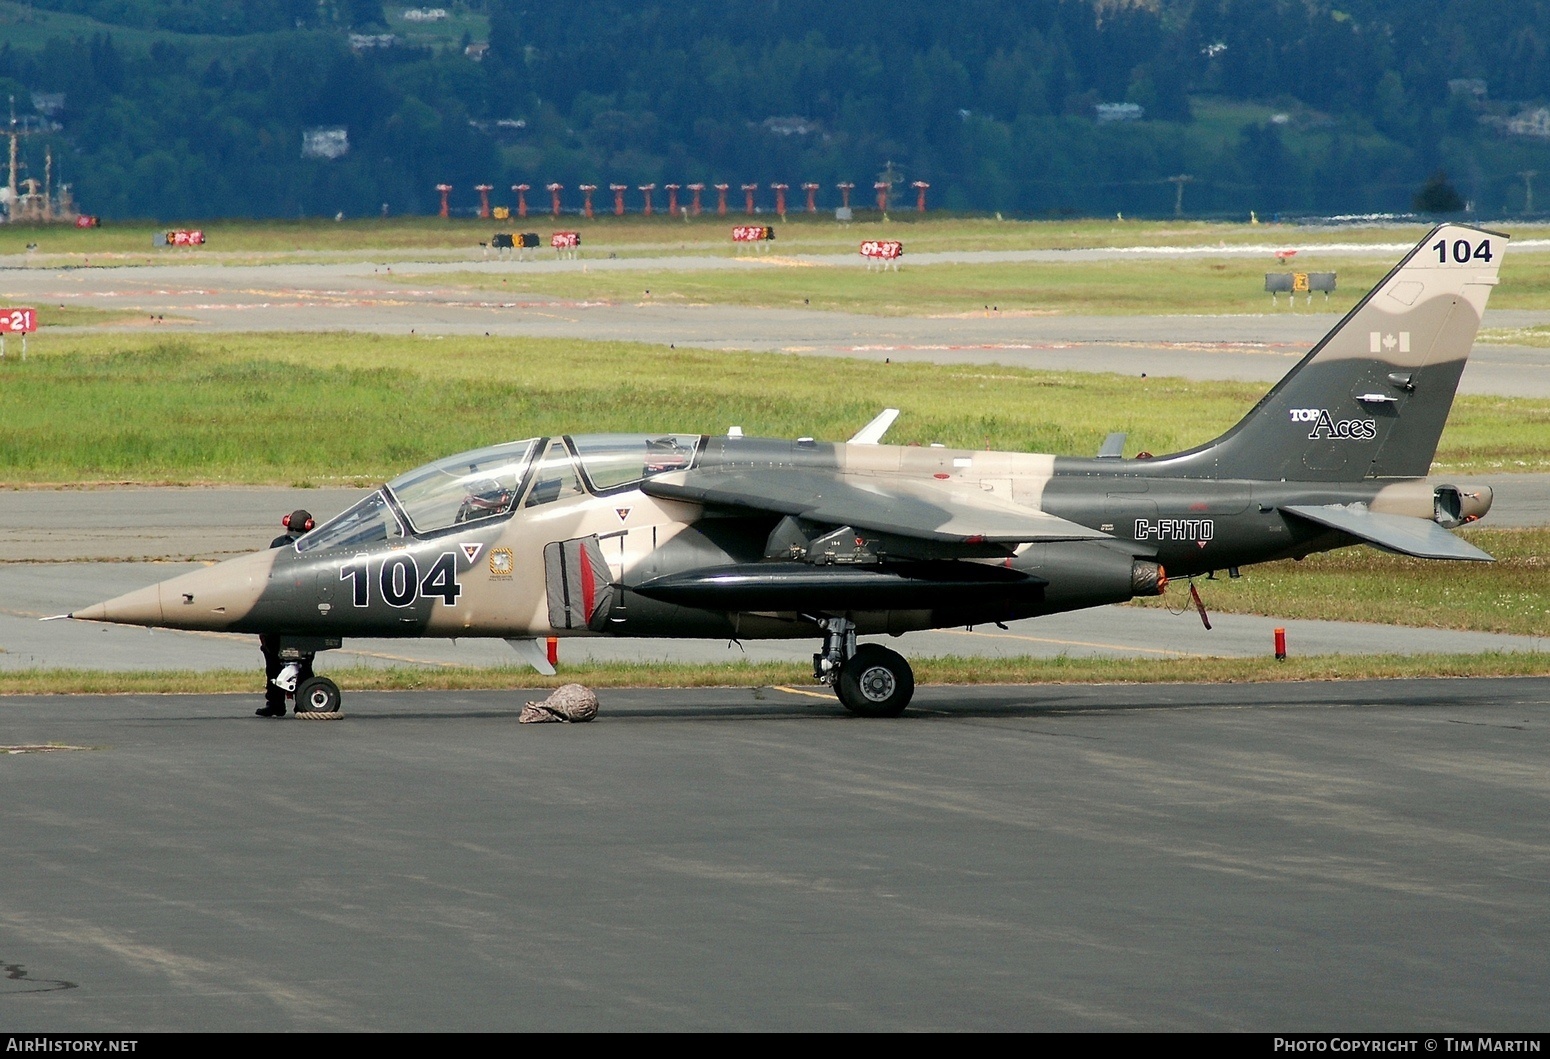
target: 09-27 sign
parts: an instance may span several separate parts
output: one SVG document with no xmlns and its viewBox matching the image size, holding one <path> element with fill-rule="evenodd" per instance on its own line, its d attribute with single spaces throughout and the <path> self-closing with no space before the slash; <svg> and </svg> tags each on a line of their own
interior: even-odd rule
<svg viewBox="0 0 1550 1059">
<path fill-rule="evenodd" d="M 23 334 L 35 332 L 37 328 L 36 311 L 31 308 L 9 308 L 0 310 L 0 334 Z"/>
</svg>

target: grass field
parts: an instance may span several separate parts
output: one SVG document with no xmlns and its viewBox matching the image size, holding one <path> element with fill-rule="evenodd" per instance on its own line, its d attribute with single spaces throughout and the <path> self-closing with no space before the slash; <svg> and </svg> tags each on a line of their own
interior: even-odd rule
<svg viewBox="0 0 1550 1059">
<path fill-rule="evenodd" d="M 1388 554 L 1364 546 L 1313 555 L 1302 561 L 1271 563 L 1246 569 L 1240 579 L 1196 580 L 1196 585 L 1209 612 L 1269 614 L 1290 618 L 1384 623 L 1394 625 L 1545 636 L 1550 629 L 1550 529 L 1496 530 L 1481 527 L 1461 530 L 1458 534 L 1495 556 L 1496 563 L 1439 563 Z M 1135 601 L 1135 605 L 1177 609 L 1190 606 L 1185 586 L 1177 585 L 1167 595 Z"/>
<path fill-rule="evenodd" d="M 895 210 L 886 222 L 873 210 L 858 210 L 854 224 L 835 223 L 831 212 L 815 214 L 789 213 L 784 221 L 774 215 L 706 214 L 686 221 L 661 215 L 654 217 L 601 215 L 589 220 L 570 213 L 558 219 L 536 211 L 525 220 L 421 217 L 233 221 L 168 218 L 156 221 L 106 221 L 101 229 L 21 225 L 0 227 L 0 256 L 23 255 L 27 244 L 36 243 L 35 265 L 138 264 L 186 260 L 239 263 L 269 260 L 337 259 L 406 260 L 480 259 L 479 243 L 497 231 L 536 231 L 544 238 L 561 228 L 581 231 L 583 258 L 671 254 L 728 256 L 738 252 L 730 240 L 731 226 L 744 223 L 772 224 L 778 234 L 772 251 L 784 254 L 855 253 L 862 240 L 879 238 L 903 240 L 907 251 L 1076 249 L 1089 247 L 1250 245 L 1266 247 L 1266 271 L 1278 268 L 1269 251 L 1280 248 L 1308 249 L 1335 243 L 1414 243 L 1429 227 L 1421 223 L 1363 227 L 1308 227 L 1196 221 L 1024 221 Z M 182 227 L 203 229 L 208 241 L 200 248 L 152 249 L 154 233 Z M 1513 228 L 1522 236 L 1543 236 L 1549 229 L 1542 225 Z"/>
<path fill-rule="evenodd" d="M 1506 328 L 1482 329 L 1476 341 L 1487 344 L 1514 345 L 1541 348 L 1550 348 L 1550 327 L 1539 326 L 1526 328 Z M 1541 307 L 1547 303 L 1541 300 Z"/>
<path fill-rule="evenodd" d="M 84 482 L 285 483 L 376 482 L 451 452 L 520 437 L 569 432 L 646 431 L 722 432 L 737 424 L 750 434 L 843 440 L 887 405 L 905 410 L 889 441 L 1083 455 L 1094 453 L 1109 431 L 1127 431 L 1128 450 L 1176 451 L 1209 439 L 1239 420 L 1264 391 L 1258 384 L 909 364 L 845 363 L 840 387 L 831 368 L 796 356 L 755 355 L 618 343 L 466 337 L 428 338 L 350 334 L 179 336 L 74 334 L 36 342 L 27 362 L 8 357 L 0 370 L 0 484 Z M 1460 397 L 1438 455 L 1438 468 L 1453 473 L 1550 469 L 1550 400 Z"/>
<path fill-rule="evenodd" d="M 1423 677 L 1550 676 L 1550 653 L 1495 653 L 1460 655 L 1291 657 L 1279 663 L 1267 654 L 1264 658 L 1106 659 L 1067 658 L 1041 659 L 925 658 L 910 660 L 919 685 L 1123 683 L 1222 683 Z M 812 683 L 810 667 L 800 664 L 752 664 L 684 665 L 666 664 L 561 665 L 556 677 L 544 677 L 524 667 L 464 668 L 330 668 L 325 658 L 319 668 L 346 690 L 533 690 L 540 699 L 546 690 L 571 681 L 600 689 L 619 687 L 789 687 L 828 693 Z M 263 674 L 240 670 L 129 672 L 78 670 L 0 671 L 0 694 L 173 694 L 261 693 Z M 792 696 L 792 704 L 819 709 L 841 709 L 838 703 Z M 513 709 L 520 705 L 522 695 L 512 695 Z"/>
<path fill-rule="evenodd" d="M 463 272 L 433 275 L 404 273 L 397 278 L 404 283 L 459 286 L 503 292 L 634 303 L 726 304 L 768 308 L 804 308 L 881 315 L 1077 314 L 1081 315 L 1321 313 L 1333 316 L 1345 313 L 1391 269 L 1393 261 L 1312 253 L 1298 257 L 1297 270 L 1336 271 L 1339 287 L 1334 295 L 1273 302 L 1263 290 L 1264 274 L 1291 268 L 1258 258 L 980 263 L 919 265 L 907 263 L 899 272 L 871 272 L 856 266 L 816 265 L 785 256 L 767 260 L 755 268 L 734 270 L 595 271 L 564 274 Z M 1538 309 L 1550 305 L 1550 254 L 1535 252 L 1509 256 L 1491 300 L 1492 309 Z M 1497 341 L 1513 342 L 1526 331 L 1501 332 Z M 1535 334 L 1526 345 L 1550 338 Z"/>
<path fill-rule="evenodd" d="M 585 273 L 500 275 L 470 272 L 431 275 L 406 272 L 395 278 L 404 284 L 458 286 L 509 293 L 628 303 L 713 304 L 836 311 L 887 316 L 976 316 L 1034 314 L 1120 315 L 1147 314 L 1232 314 L 1281 312 L 1343 314 L 1390 269 L 1392 263 L 1358 259 L 1331 260 L 1320 265 L 1339 272 L 1341 289 L 1327 299 L 1321 294 L 1292 306 L 1284 296 L 1274 305 L 1263 289 L 1264 272 L 1280 270 L 1261 261 L 1217 260 L 1143 261 L 908 265 L 897 272 L 872 272 L 856 266 L 814 265 L 791 258 L 774 258 L 749 269 L 711 270 L 592 271 Z M 1543 286 L 1550 292 L 1550 257 L 1546 257 Z"/>
</svg>

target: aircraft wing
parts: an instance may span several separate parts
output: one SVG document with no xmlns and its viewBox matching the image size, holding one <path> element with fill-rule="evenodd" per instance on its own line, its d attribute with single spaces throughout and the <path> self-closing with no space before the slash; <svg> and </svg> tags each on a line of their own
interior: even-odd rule
<svg viewBox="0 0 1550 1059">
<path fill-rule="evenodd" d="M 1420 558 L 1483 561 L 1495 561 L 1488 553 L 1457 537 L 1433 521 L 1409 516 L 1375 513 L 1360 504 L 1346 505 L 1281 505 L 1280 510 L 1316 524 L 1341 531 L 1388 550 Z"/>
<path fill-rule="evenodd" d="M 955 543 L 1015 543 L 1106 538 L 1107 534 L 1038 510 L 999 499 L 973 485 L 903 480 L 898 478 L 799 468 L 714 468 L 701 471 L 679 472 L 648 479 L 641 487 L 649 495 L 716 506 L 791 516 L 819 523 L 841 525 L 926 540 Z"/>
</svg>

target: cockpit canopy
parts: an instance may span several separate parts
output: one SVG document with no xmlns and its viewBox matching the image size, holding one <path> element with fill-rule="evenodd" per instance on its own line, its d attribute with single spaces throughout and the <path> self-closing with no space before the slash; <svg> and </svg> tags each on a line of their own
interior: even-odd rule
<svg viewBox="0 0 1550 1059">
<path fill-rule="evenodd" d="M 459 454 L 427 465 L 392 480 L 386 487 L 410 523 L 411 532 L 428 534 L 460 524 L 504 515 L 512 509 L 538 439 L 530 439 Z"/>
<path fill-rule="evenodd" d="M 628 489 L 651 476 L 692 467 L 703 439 L 698 435 L 595 434 L 517 441 L 453 455 L 404 474 L 298 541 L 298 551 L 354 547 L 409 536 L 427 537 L 457 526 L 503 518 L 521 507 L 530 508 L 585 493 L 603 495 Z"/>
</svg>

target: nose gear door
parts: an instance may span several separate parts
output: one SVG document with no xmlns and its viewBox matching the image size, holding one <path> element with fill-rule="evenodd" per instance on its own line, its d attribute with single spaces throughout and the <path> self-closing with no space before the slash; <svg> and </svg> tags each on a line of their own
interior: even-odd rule
<svg viewBox="0 0 1550 1059">
<path fill-rule="evenodd" d="M 544 547 L 546 587 L 551 627 L 558 629 L 587 628 L 599 632 L 604 626 L 613 601 L 614 592 L 610 569 L 604 557 L 599 538 L 592 536 L 551 543 Z"/>
</svg>

